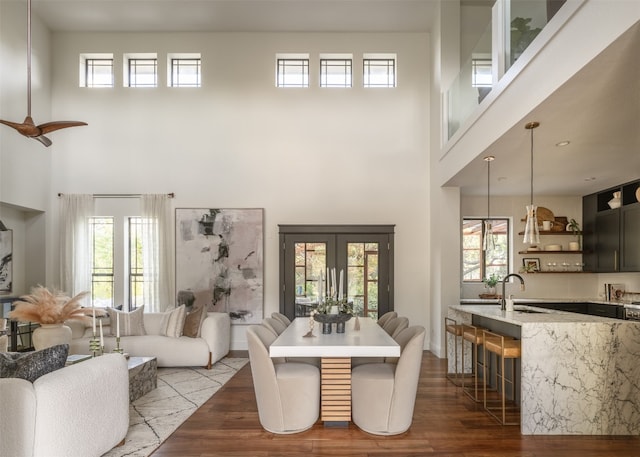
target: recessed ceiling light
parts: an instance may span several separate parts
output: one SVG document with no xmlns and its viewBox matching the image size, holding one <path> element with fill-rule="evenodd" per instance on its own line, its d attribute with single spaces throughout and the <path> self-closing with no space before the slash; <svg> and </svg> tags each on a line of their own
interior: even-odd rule
<svg viewBox="0 0 640 457">
<path fill-rule="evenodd" d="M 566 140 L 556 143 L 556 145 L 557 147 L 561 147 L 566 146 L 570 144 L 570 141 Z"/>
</svg>

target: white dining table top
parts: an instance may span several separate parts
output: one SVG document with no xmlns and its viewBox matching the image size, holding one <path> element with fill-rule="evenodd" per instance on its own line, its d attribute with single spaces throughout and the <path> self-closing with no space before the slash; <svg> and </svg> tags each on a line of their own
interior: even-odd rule
<svg viewBox="0 0 640 457">
<path fill-rule="evenodd" d="M 310 317 L 297 317 L 271 345 L 269 349 L 270 357 L 400 357 L 400 347 L 397 342 L 382 329 L 373 319 L 360 317 L 360 330 L 354 330 L 355 317 L 345 323 L 345 333 L 336 333 L 336 326 L 332 324 L 332 334 L 323 334 L 321 324 L 315 321 L 313 332 L 314 337 L 303 337 L 309 330 Z"/>
</svg>

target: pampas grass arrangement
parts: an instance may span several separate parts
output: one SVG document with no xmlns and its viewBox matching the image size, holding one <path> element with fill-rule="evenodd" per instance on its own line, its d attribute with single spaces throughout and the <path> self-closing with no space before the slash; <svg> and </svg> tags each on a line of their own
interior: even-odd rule
<svg viewBox="0 0 640 457">
<path fill-rule="evenodd" d="M 89 292 L 82 292 L 71 298 L 60 291 L 55 290 L 52 292 L 48 288 L 41 286 L 31 289 L 31 294 L 20 297 L 19 301 L 14 302 L 15 308 L 8 315 L 11 319 L 22 322 L 31 322 L 41 324 L 61 324 L 68 320 L 76 320 L 81 321 L 87 324 L 91 323 L 92 308 L 82 308 L 80 302 Z M 104 315 L 104 311 L 100 310 L 96 310 L 96 315 Z"/>
</svg>

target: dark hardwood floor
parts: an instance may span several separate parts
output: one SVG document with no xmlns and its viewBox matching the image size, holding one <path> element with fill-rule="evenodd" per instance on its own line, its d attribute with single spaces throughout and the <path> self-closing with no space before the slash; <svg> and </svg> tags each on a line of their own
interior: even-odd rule
<svg viewBox="0 0 640 457">
<path fill-rule="evenodd" d="M 194 414 L 154 453 L 154 457 L 178 456 L 183 457 L 231 456 L 238 457 L 347 456 L 362 457 L 366 456 L 497 457 L 515 456 L 532 457 L 547 457 L 640 456 L 640 437 L 614 436 L 522 436 L 518 426 L 503 427 L 497 424 L 457 388 L 445 379 L 445 362 L 426 351 L 423 357 L 422 369 L 412 427 L 404 434 L 392 437 L 379 437 L 364 433 L 352 424 L 346 429 L 326 429 L 319 423 L 306 432 L 290 435 L 275 435 L 263 430 L 259 423 L 249 363 Z M 234 356 L 247 356 L 238 351 Z"/>
</svg>

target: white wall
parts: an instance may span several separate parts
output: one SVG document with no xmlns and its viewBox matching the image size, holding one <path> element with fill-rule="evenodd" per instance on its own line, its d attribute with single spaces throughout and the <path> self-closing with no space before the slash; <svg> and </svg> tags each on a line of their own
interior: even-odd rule
<svg viewBox="0 0 640 457">
<path fill-rule="evenodd" d="M 414 323 L 427 326 L 423 304 L 428 293 L 426 277 L 428 262 L 426 255 L 428 202 L 429 42 L 427 34 L 355 34 L 237 33 L 140 34 L 56 33 L 53 40 L 53 117 L 70 117 L 88 122 L 89 126 L 71 129 L 55 138 L 51 196 L 54 210 L 56 193 L 176 193 L 174 207 L 265 208 L 265 314 L 278 310 L 278 224 L 395 224 L 395 309 Z M 163 75 L 156 89 L 122 88 L 121 59 L 124 52 L 158 52 L 160 71 L 169 52 L 200 52 L 202 56 L 202 89 L 167 88 Z M 113 52 L 117 61 L 117 87 L 110 89 L 78 88 L 79 53 Z M 394 89 L 362 89 L 362 53 L 391 52 L 398 54 L 398 87 Z M 277 89 L 274 82 L 276 52 L 309 52 L 311 60 L 310 89 Z M 354 87 L 350 89 L 318 89 L 318 55 L 325 52 L 354 54 Z M 241 349 L 245 343 L 243 328 L 234 327 L 232 347 Z M 57 251 L 57 240 L 52 240 L 51 253 Z"/>
</svg>

